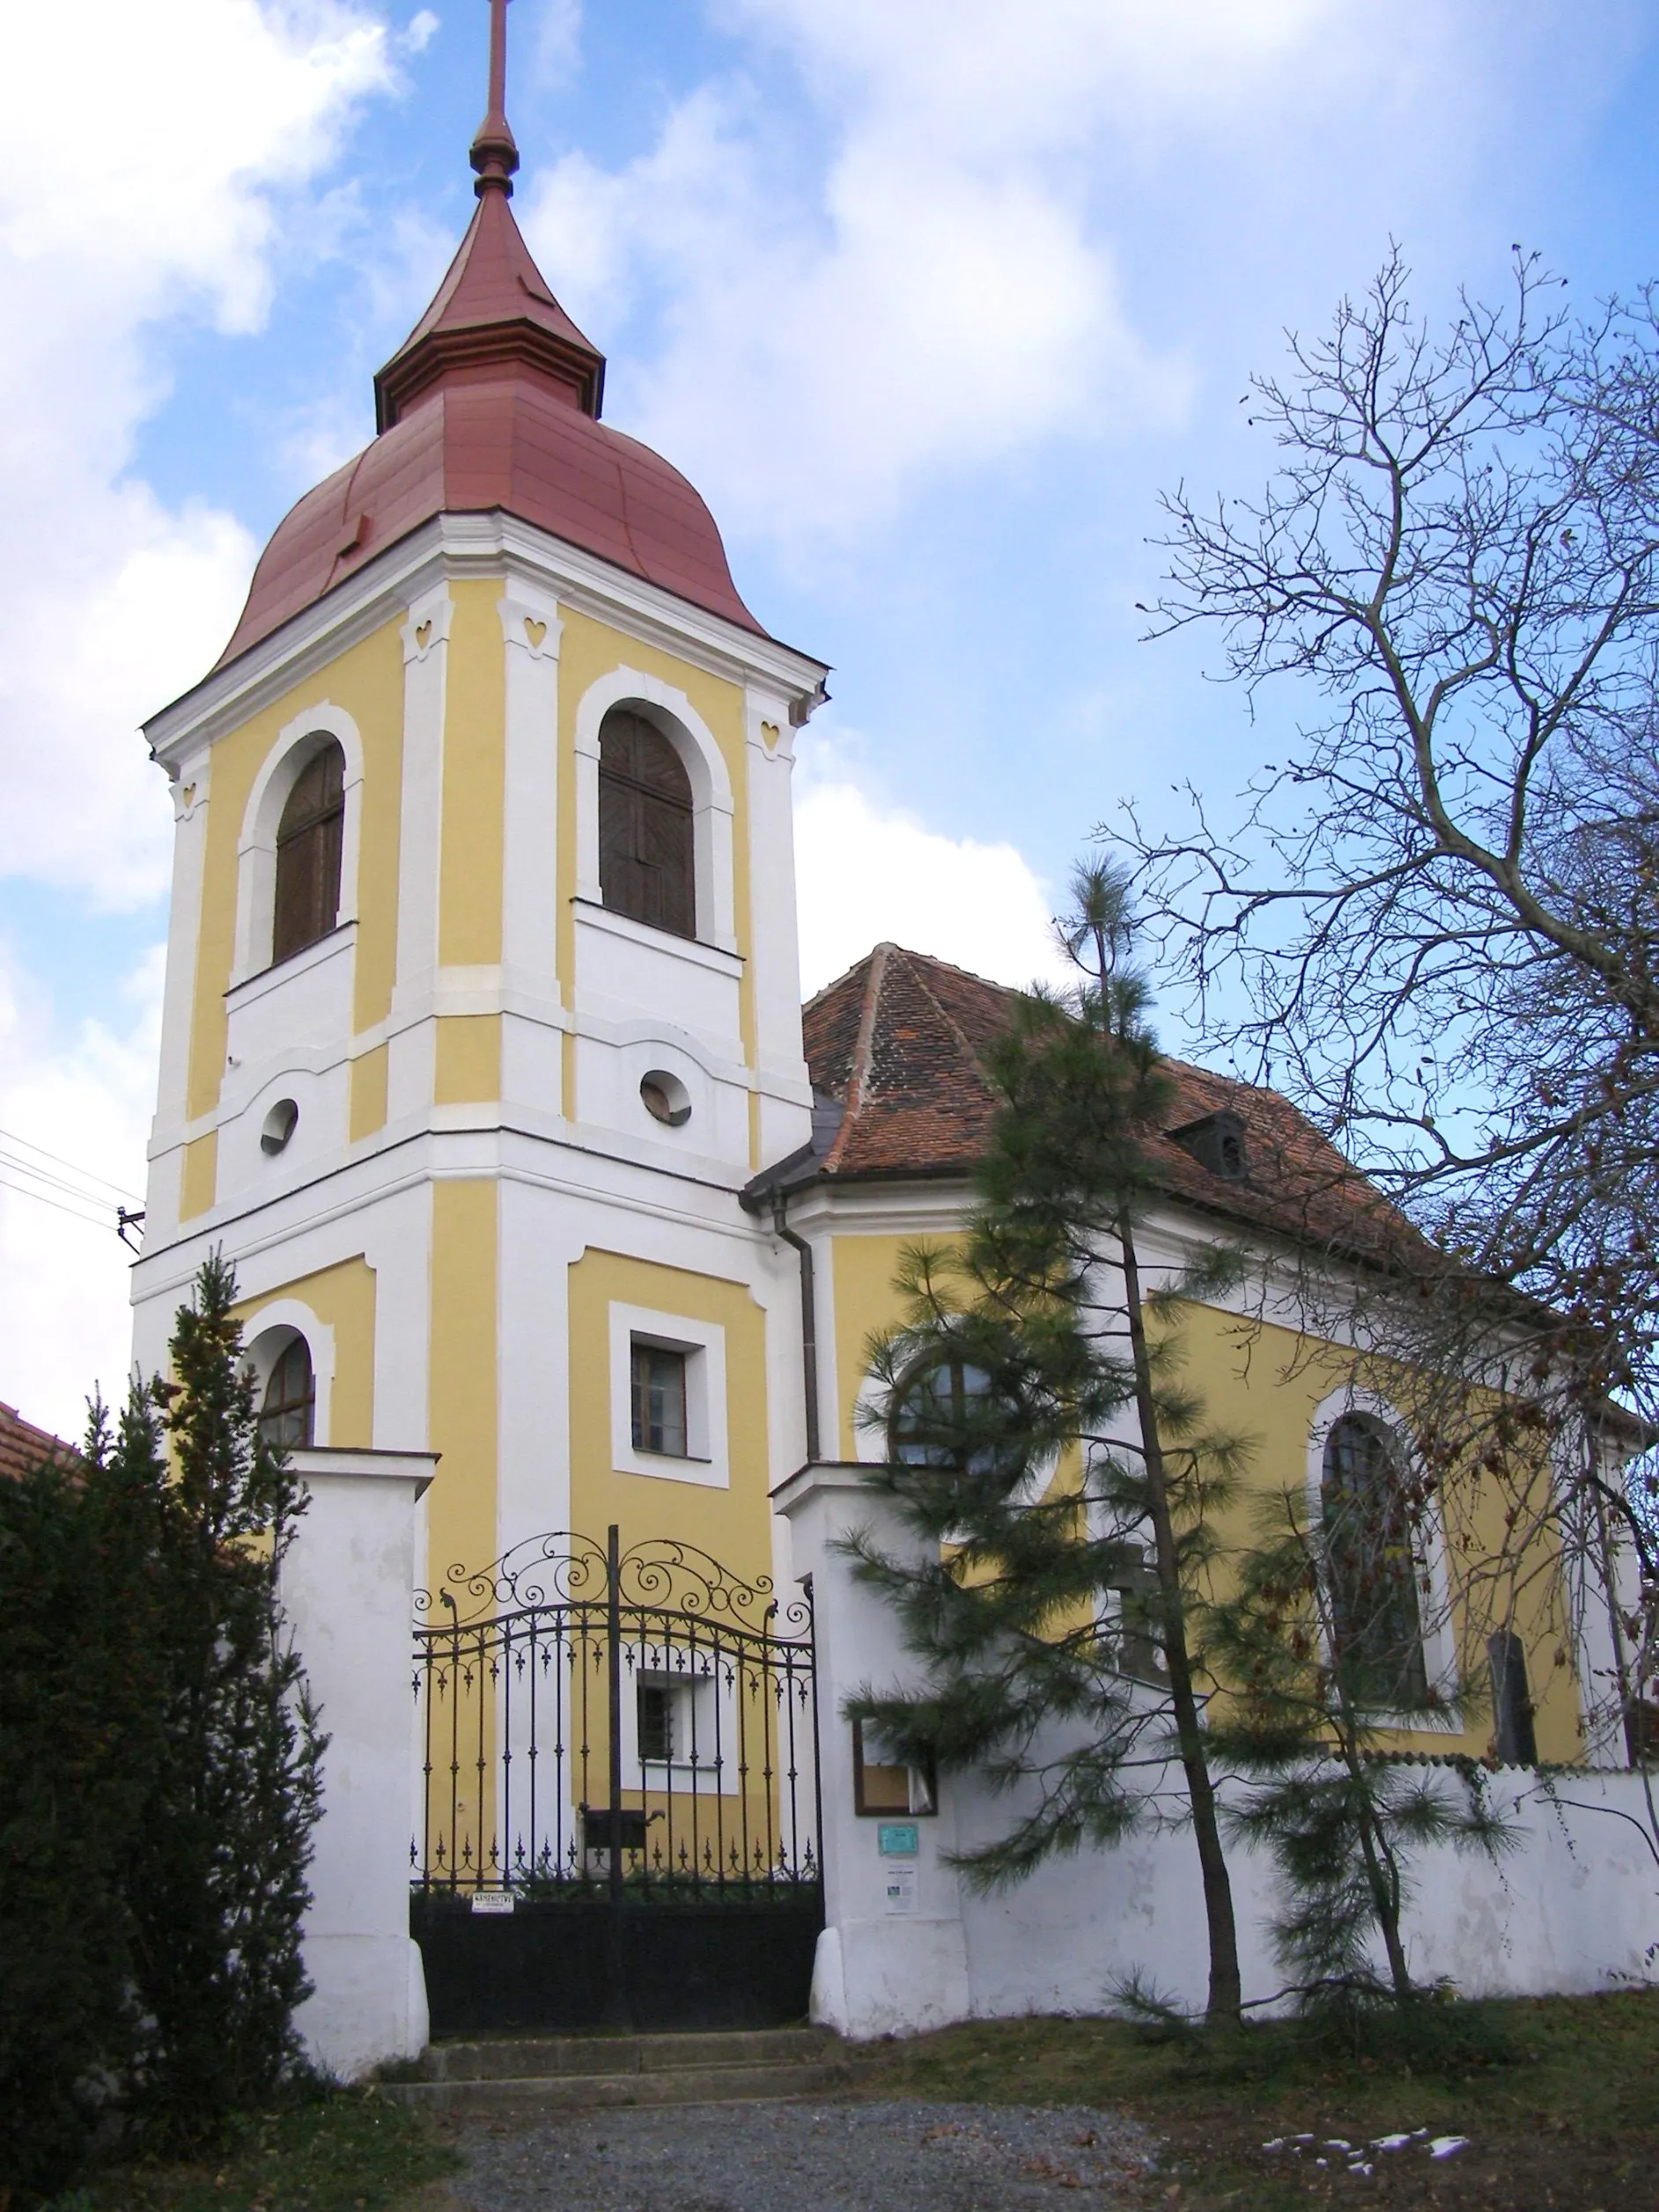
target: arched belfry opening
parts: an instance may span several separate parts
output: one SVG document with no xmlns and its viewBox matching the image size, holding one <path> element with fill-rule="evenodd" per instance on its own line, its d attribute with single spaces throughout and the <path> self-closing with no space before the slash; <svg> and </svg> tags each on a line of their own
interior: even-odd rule
<svg viewBox="0 0 1659 2212">
<path fill-rule="evenodd" d="M 301 771 L 284 805 L 276 834 L 272 963 L 282 962 L 334 931 L 338 920 L 344 814 L 344 756 L 339 744 L 329 739 Z"/>
<path fill-rule="evenodd" d="M 600 733 L 600 880 L 604 906 L 639 922 L 684 938 L 697 937 L 693 802 L 690 781 L 677 752 L 658 726 L 636 710 L 622 706 L 606 715 Z"/>
</svg>

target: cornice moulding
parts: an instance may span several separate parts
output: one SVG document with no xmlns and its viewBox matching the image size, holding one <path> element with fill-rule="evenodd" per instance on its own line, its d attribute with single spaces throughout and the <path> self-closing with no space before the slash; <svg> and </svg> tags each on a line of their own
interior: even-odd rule
<svg viewBox="0 0 1659 2212">
<path fill-rule="evenodd" d="M 738 684 L 764 684 L 786 701 L 818 692 L 828 665 L 732 624 L 498 510 L 435 518 L 383 551 L 318 602 L 151 717 L 142 727 L 155 758 L 174 774 L 192 743 L 210 742 L 389 622 L 403 617 L 412 599 L 448 579 L 505 573 L 510 582 L 553 594 L 562 605 L 609 623 Z"/>
</svg>

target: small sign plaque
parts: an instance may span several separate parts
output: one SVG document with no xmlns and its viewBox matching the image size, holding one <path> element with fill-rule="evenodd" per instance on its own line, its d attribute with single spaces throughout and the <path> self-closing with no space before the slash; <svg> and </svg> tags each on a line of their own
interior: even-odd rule
<svg viewBox="0 0 1659 2212">
<path fill-rule="evenodd" d="M 512 1893 L 502 1891 L 477 1891 L 473 1894 L 470 1902 L 471 1912 L 475 1914 L 495 1915 L 512 1914 L 515 1908 L 515 1899 Z"/>
<path fill-rule="evenodd" d="M 911 1864 L 898 1863 L 888 1866 L 883 1871 L 884 1913 L 888 1916 L 912 1916 L 917 1912 L 917 1867 Z"/>
<path fill-rule="evenodd" d="M 919 1851 L 919 1832 L 915 1822 L 883 1822 L 878 1825 L 878 1851 L 885 1858 L 917 1857 Z"/>
</svg>

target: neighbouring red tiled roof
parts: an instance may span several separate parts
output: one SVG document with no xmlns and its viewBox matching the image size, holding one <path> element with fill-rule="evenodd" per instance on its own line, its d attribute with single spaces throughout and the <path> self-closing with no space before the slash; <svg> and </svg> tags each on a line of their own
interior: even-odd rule
<svg viewBox="0 0 1659 2212">
<path fill-rule="evenodd" d="M 1006 1027 L 1016 992 L 935 959 L 884 943 L 808 1002 L 802 1013 L 806 1054 L 815 1089 L 842 1104 L 842 1120 L 819 1165 L 831 1181 L 969 1176 L 979 1157 L 996 1105 L 979 1057 Z M 1226 1110 L 1243 1124 L 1248 1173 L 1242 1183 L 1214 1176 L 1166 1134 L 1150 1140 L 1160 1178 L 1171 1198 L 1269 1230 L 1374 1254 L 1427 1249 L 1396 1209 L 1281 1095 L 1172 1059 L 1165 1064 L 1177 1091 L 1170 1130 Z"/>
<path fill-rule="evenodd" d="M 48 1463 L 71 1467 L 79 1461 L 79 1454 L 63 1441 L 23 1419 L 14 1408 L 0 1403 L 0 1478 L 16 1478 Z"/>
</svg>

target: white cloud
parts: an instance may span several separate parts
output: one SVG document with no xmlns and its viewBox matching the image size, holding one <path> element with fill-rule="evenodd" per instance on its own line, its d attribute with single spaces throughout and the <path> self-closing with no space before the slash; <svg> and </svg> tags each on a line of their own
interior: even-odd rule
<svg viewBox="0 0 1659 2212">
<path fill-rule="evenodd" d="M 933 484 L 1008 465 L 1057 439 L 1099 443 L 1185 424 L 1207 371 L 1248 325 L 1248 360 L 1312 294 L 1320 305 L 1374 265 L 1394 227 L 1445 235 L 1456 223 L 1517 68 L 1555 36 L 1548 8 L 1523 0 L 1500 51 L 1451 0 L 1406 0 L 1388 17 L 1317 0 L 715 0 L 716 20 L 771 70 L 704 81 L 670 107 L 647 150 L 612 168 L 575 153 L 537 178 L 519 203 L 529 237 L 556 288 L 591 335 L 615 336 L 638 309 L 614 382 L 617 417 L 684 467 L 729 525 L 789 551 L 865 539 Z M 1166 299 L 1152 237 L 1165 237 L 1193 291 Z"/>
<path fill-rule="evenodd" d="M 88 1021 L 67 1043 L 55 1040 L 49 1006 L 0 947 L 0 1397 L 36 1423 L 74 1440 L 83 1432 L 85 1400 L 97 1384 L 112 1404 L 124 1396 L 132 1333 L 128 1296 L 131 1257 L 115 1235 L 115 1192 L 91 1185 L 87 1173 L 134 1195 L 144 1190 L 145 1142 L 152 1108 L 161 998 L 163 947 L 157 947 L 141 961 L 120 993 L 122 1014 L 114 1025 Z M 18 1169 L 19 1158 L 75 1187 L 69 1192 Z"/>
<path fill-rule="evenodd" d="M 0 815 L 9 824 L 5 866 L 79 888 L 115 906 L 151 896 L 165 881 L 169 820 L 164 789 L 134 732 L 136 722 L 210 666 L 233 623 L 255 548 L 232 518 L 197 507 L 173 512 L 129 472 L 136 431 L 166 393 L 145 348 L 151 327 L 182 313 L 232 333 L 258 328 L 269 302 L 277 195 L 302 188 L 329 159 L 353 102 L 391 82 L 392 55 L 386 30 L 365 11 L 326 0 L 85 0 L 70 27 L 60 11 L 12 11 L 0 90 L 0 410 L 1 601 L 7 609 L 8 651 L 0 660 Z"/>
<path fill-rule="evenodd" d="M 795 805 L 796 852 L 803 994 L 810 995 L 851 967 L 881 940 L 891 941 L 1009 984 L 1024 985 L 1039 977 L 1059 979 L 1064 964 L 1052 940 L 1051 900 L 1042 881 L 1014 846 L 943 836 L 874 796 L 837 765 L 817 771 L 803 763 Z"/>
</svg>

